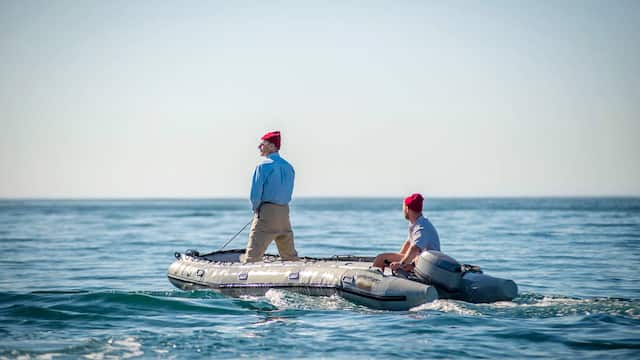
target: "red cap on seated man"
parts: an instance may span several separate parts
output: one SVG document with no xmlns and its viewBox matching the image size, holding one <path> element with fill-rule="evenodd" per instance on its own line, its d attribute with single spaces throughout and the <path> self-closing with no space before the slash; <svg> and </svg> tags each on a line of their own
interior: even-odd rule
<svg viewBox="0 0 640 360">
<path fill-rule="evenodd" d="M 423 203 L 424 199 L 422 195 L 418 193 L 415 193 L 410 195 L 404 199 L 404 205 L 406 205 L 409 209 L 415 211 L 413 212 L 421 213 L 423 208 Z"/>
</svg>

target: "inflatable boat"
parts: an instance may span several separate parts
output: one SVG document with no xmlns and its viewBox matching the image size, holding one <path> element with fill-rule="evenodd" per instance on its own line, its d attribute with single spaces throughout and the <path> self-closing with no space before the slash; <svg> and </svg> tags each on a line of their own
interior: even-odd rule
<svg viewBox="0 0 640 360">
<path fill-rule="evenodd" d="M 377 309 L 394 310 L 405 310 L 441 298 L 447 298 L 475 302 L 488 302 L 513 299 L 517 294 L 517 287 L 513 281 L 485 276 L 479 269 L 459 264 L 452 258 L 438 252 L 424 252 L 415 262 L 415 272 L 386 273 L 372 266 L 374 257 L 346 256 L 336 256 L 325 258 L 303 257 L 296 261 L 282 261 L 275 255 L 265 255 L 262 262 L 242 264 L 239 256 L 245 253 L 243 248 L 202 254 L 195 250 L 188 250 L 185 254 L 175 253 L 176 260 L 170 265 L 167 276 L 172 284 L 183 290 L 211 289 L 230 296 L 254 295 L 259 296 L 274 288 L 291 290 L 309 295 L 329 296 L 336 294 L 355 303 Z"/>
</svg>

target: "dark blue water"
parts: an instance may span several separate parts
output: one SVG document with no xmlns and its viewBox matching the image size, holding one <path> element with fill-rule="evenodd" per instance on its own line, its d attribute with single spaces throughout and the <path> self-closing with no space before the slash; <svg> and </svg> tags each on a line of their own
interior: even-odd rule
<svg viewBox="0 0 640 360">
<path fill-rule="evenodd" d="M 455 301 L 438 301 L 404 312 L 375 311 L 335 297 L 320 298 L 273 290 L 260 298 L 229 298 L 207 291 L 183 292 L 173 288 L 166 279 L 166 269 L 173 260 L 173 252 L 191 248 L 215 250 L 251 219 L 246 200 L 44 201 L 0 201 L 0 358 L 121 358 L 134 357 L 165 358 L 321 358 L 376 358 L 400 356 L 414 358 L 639 358 L 640 346 L 640 199 L 438 199 L 427 201 L 425 212 L 440 232 L 442 250 L 463 262 L 480 265 L 488 274 L 514 279 L 522 293 L 515 301 L 492 304 L 471 304 Z M 328 256 L 336 254 L 372 255 L 398 249 L 406 235 L 406 221 L 401 217 L 401 199 L 297 199 L 292 206 L 292 220 L 298 253 L 309 256 Z M 229 248 L 244 247 L 247 238 L 244 232 Z"/>
</svg>

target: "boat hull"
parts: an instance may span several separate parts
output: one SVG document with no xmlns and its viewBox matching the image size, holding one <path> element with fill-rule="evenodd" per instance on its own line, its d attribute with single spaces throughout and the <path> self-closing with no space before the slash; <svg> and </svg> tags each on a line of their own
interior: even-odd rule
<svg viewBox="0 0 640 360">
<path fill-rule="evenodd" d="M 244 250 L 232 250 L 204 255 L 194 254 L 176 254 L 176 261 L 169 266 L 168 275 L 169 281 L 175 286 L 183 290 L 210 289 L 230 296 L 253 295 L 262 296 L 270 289 L 284 289 L 314 296 L 328 296 L 337 294 L 352 302 L 377 309 L 394 310 L 405 310 L 438 299 L 437 290 L 432 286 L 385 274 L 376 269 L 370 269 L 372 258 L 348 257 L 338 257 L 322 259 L 304 258 L 298 261 L 280 261 L 268 254 L 263 262 L 242 264 L 237 261 Z"/>
</svg>

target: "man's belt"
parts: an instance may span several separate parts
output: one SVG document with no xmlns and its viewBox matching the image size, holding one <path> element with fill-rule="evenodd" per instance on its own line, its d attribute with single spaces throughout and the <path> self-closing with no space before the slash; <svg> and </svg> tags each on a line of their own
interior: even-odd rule
<svg viewBox="0 0 640 360">
<path fill-rule="evenodd" d="M 268 204 L 280 206 L 285 206 L 287 205 L 278 204 L 273 202 L 265 201 L 266 202 L 262 202 L 261 205 L 266 204 Z"/>
</svg>

